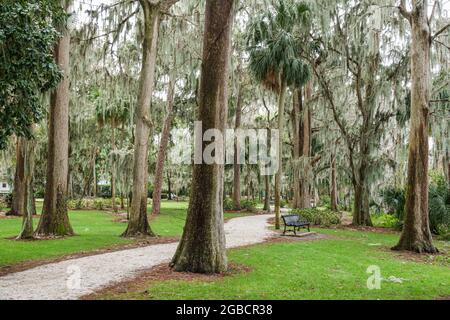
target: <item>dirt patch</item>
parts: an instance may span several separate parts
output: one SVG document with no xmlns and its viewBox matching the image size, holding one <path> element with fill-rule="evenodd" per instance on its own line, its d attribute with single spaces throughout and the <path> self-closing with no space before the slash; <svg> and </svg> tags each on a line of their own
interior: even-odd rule
<svg viewBox="0 0 450 320">
<path fill-rule="evenodd" d="M 104 297 L 113 297 L 124 294 L 131 293 L 136 293 L 138 297 L 149 296 L 150 293 L 148 289 L 152 284 L 157 282 L 175 280 L 175 281 L 200 282 L 210 282 L 219 281 L 227 277 L 235 276 L 239 274 L 248 273 L 252 271 L 250 267 L 243 265 L 229 263 L 229 271 L 221 274 L 200 274 L 185 272 L 176 272 L 170 268 L 168 264 L 163 264 L 142 272 L 137 276 L 104 288 L 92 294 L 81 297 L 81 300 L 98 300 Z"/>
<path fill-rule="evenodd" d="M 428 264 L 435 265 L 435 264 L 439 265 L 443 265 L 450 266 L 450 256 L 449 252 L 442 250 L 437 254 L 421 254 L 413 252 L 407 251 L 395 251 L 388 247 L 386 247 L 382 250 L 388 253 L 388 252 L 392 254 L 396 257 L 403 260 L 415 262 Z"/>
<path fill-rule="evenodd" d="M 291 242 L 300 242 L 311 241 L 315 241 L 332 238 L 331 236 L 323 234 L 318 233 L 314 233 L 300 234 L 296 236 L 294 235 L 283 235 L 282 233 L 278 233 L 280 234 L 267 240 L 266 243 L 270 243 Z"/>
<path fill-rule="evenodd" d="M 0 212 L 0 220 L 9 220 L 18 219 L 22 220 L 23 218 L 22 216 L 6 215 L 6 212 Z M 36 218 L 40 218 L 40 217 L 39 213 L 38 215 L 34 215 L 33 218 L 38 219 Z"/>
<path fill-rule="evenodd" d="M 16 264 L 10 266 L 6 266 L 0 267 L 0 277 L 8 274 L 13 273 L 24 271 L 36 267 L 68 260 L 90 256 L 119 251 L 124 250 L 132 249 L 154 245 L 161 244 L 174 243 L 179 241 L 179 237 L 158 237 L 154 238 L 137 239 L 135 243 L 123 245 L 116 245 L 92 251 L 86 252 L 81 252 L 48 259 L 32 261 L 28 261 Z M 25 240 L 28 241 L 42 241 L 40 240 Z"/>
<path fill-rule="evenodd" d="M 333 229 L 349 230 L 352 231 L 357 231 L 370 232 L 386 234 L 399 234 L 399 232 L 392 229 L 387 228 L 375 227 L 360 226 L 350 225 L 339 225 L 341 226 L 337 226 Z"/>
</svg>

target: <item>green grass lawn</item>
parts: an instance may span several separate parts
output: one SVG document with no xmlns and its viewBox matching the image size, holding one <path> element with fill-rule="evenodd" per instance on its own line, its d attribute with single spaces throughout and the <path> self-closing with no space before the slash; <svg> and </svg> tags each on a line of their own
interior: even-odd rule
<svg viewBox="0 0 450 320">
<path fill-rule="evenodd" d="M 54 258 L 70 254 L 93 251 L 94 250 L 116 246 L 131 244 L 133 240 L 121 238 L 120 235 L 126 228 L 126 223 L 114 222 L 116 217 L 109 213 L 97 211 L 70 211 L 70 218 L 71 223 L 77 236 L 62 239 L 39 241 L 18 241 L 7 239 L 16 236 L 20 232 L 22 220 L 21 218 L 4 219 L 0 219 L 0 267 L 20 263 L 26 261 Z M 162 213 L 151 221 L 151 226 L 154 232 L 161 236 L 181 236 L 186 216 L 186 211 L 188 204 L 185 202 L 164 202 L 162 204 Z M 239 214 L 227 213 L 225 216 L 229 218 L 239 216 Z M 37 211 L 40 212 L 43 203 L 37 202 Z M 37 227 L 38 219 L 34 219 L 34 227 Z"/>
<path fill-rule="evenodd" d="M 439 297 L 450 296 L 450 265 L 449 256 L 443 256 L 424 262 L 417 262 L 401 257 L 388 249 L 398 240 L 398 234 L 384 234 L 369 232 L 318 229 L 317 232 L 333 235 L 333 237 L 325 240 L 263 244 L 229 251 L 229 258 L 231 262 L 251 267 L 251 272 L 230 276 L 216 281 L 177 281 L 173 280 L 147 284 L 147 290 L 143 290 L 105 297 L 119 299 L 254 299 L 435 299 Z M 401 284 L 382 280 L 380 290 L 368 290 L 366 281 L 370 275 L 365 272 L 370 265 L 380 266 L 382 278 L 387 279 L 392 276 L 403 279 Z M 438 246 L 442 249 L 448 249 L 448 245 L 439 241 Z"/>
<path fill-rule="evenodd" d="M 319 233 L 330 235 L 328 239 L 313 241 L 277 242 L 230 250 L 228 253 L 230 262 L 250 267 L 251 272 L 238 274 L 212 281 L 178 281 L 172 280 L 146 284 L 147 290 L 130 291 L 116 296 L 105 296 L 105 298 L 125 299 L 129 298 L 136 299 L 433 299 L 450 295 L 450 257 L 448 253 L 450 246 L 449 242 L 435 242 L 445 255 L 425 257 L 418 261 L 402 256 L 388 249 L 398 241 L 398 234 L 355 231 L 351 230 L 315 229 Z M 42 241 L 17 241 L 6 239 L 18 235 L 21 225 L 21 218 L 0 219 L 0 267 L 20 263 L 26 261 L 53 258 L 75 253 L 86 252 L 118 245 L 132 244 L 134 240 L 124 239 L 119 236 L 126 227 L 125 223 L 115 222 L 116 217 L 109 213 L 94 211 L 70 211 L 70 220 L 78 236 L 63 239 Z M 159 236 L 180 236 L 185 222 L 187 202 L 163 202 L 161 215 L 151 220 L 151 226 Z M 370 275 L 365 272 L 370 265 L 380 266 L 382 278 L 387 279 L 392 276 L 403 279 L 401 284 L 383 280 L 380 290 L 367 290 L 366 283 Z M 236 217 L 242 214 L 226 213 L 227 218 Z"/>
</svg>

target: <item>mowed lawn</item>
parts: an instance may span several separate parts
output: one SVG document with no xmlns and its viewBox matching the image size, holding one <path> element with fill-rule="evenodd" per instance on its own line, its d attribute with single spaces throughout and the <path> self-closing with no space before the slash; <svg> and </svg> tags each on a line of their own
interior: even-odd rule
<svg viewBox="0 0 450 320">
<path fill-rule="evenodd" d="M 10 239 L 16 236 L 20 231 L 22 221 L 21 218 L 4 219 L 0 219 L 0 267 L 14 264 L 26 261 L 53 258 L 75 253 L 86 252 L 116 246 L 131 244 L 134 240 L 121 238 L 120 235 L 126 228 L 126 223 L 117 222 L 117 217 L 110 213 L 98 211 L 70 211 L 70 221 L 77 235 L 73 237 L 69 237 L 62 239 L 38 241 L 17 241 Z M 162 202 L 162 214 L 151 220 L 151 226 L 154 232 L 160 236 L 181 236 L 185 221 L 187 206 L 187 202 Z M 234 217 L 239 215 L 229 213 L 225 217 Z M 34 219 L 34 227 L 37 227 L 38 219 Z M 38 212 L 40 212 L 41 203 L 38 203 Z"/>
<path fill-rule="evenodd" d="M 229 258 L 231 262 L 248 266 L 252 271 L 212 281 L 175 281 L 151 282 L 138 289 L 116 295 L 110 293 L 100 298 L 109 299 L 240 299 L 246 300 L 251 299 L 309 299 L 313 300 L 332 299 L 427 299 L 450 298 L 450 255 L 420 258 L 423 262 L 415 262 L 413 257 L 405 257 L 388 250 L 398 239 L 398 235 L 355 231 L 318 229 L 314 231 L 330 235 L 331 238 L 314 241 L 301 241 L 263 244 L 229 251 Z M 367 272 L 368 266 L 379 266 L 381 273 L 381 288 L 377 290 L 368 290 L 367 281 L 370 276 Z M 436 242 L 441 250 L 449 250 L 449 243 Z"/>
<path fill-rule="evenodd" d="M 366 299 L 433 299 L 450 297 L 450 242 L 435 242 L 443 254 L 436 256 L 405 256 L 388 250 L 398 240 L 399 234 L 356 231 L 351 230 L 315 229 L 318 233 L 329 235 L 325 240 L 276 242 L 229 250 L 228 255 L 231 263 L 248 266 L 249 272 L 235 274 L 212 281 L 197 280 L 187 281 L 168 280 L 159 282 L 145 283 L 132 290 L 116 295 L 109 294 L 100 298 L 107 299 Z M 0 219 L 0 267 L 32 260 L 47 259 L 82 252 L 87 252 L 108 247 L 132 244 L 133 240 L 121 238 L 120 235 L 126 227 L 125 223 L 117 222 L 117 217 L 109 213 L 96 211 L 70 211 L 70 218 L 77 236 L 63 239 L 40 241 L 18 241 L 7 239 L 16 236 L 20 229 L 21 218 Z M 151 220 L 152 229 L 160 236 L 180 236 L 185 222 L 187 206 L 185 202 L 163 202 L 161 215 Z M 368 290 L 366 283 L 370 276 L 367 272 L 368 266 L 379 266 L 382 279 L 380 290 Z M 236 217 L 243 214 L 227 213 L 226 218 Z"/>
</svg>

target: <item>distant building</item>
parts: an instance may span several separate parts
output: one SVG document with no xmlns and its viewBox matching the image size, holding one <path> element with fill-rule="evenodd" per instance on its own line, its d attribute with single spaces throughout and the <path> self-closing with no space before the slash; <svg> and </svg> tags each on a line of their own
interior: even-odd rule
<svg viewBox="0 0 450 320">
<path fill-rule="evenodd" d="M 10 179 L 6 173 L 7 172 L 4 168 L 0 167 L 0 195 L 6 195 L 12 193 L 12 186 L 10 183 Z"/>
<path fill-rule="evenodd" d="M 12 186 L 4 179 L 0 178 L 0 195 L 4 195 L 9 194 L 12 192 Z"/>
</svg>

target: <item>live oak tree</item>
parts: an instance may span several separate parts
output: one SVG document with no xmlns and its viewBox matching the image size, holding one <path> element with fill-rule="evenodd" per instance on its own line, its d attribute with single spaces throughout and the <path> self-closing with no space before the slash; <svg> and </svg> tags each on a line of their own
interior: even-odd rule
<svg viewBox="0 0 450 320">
<path fill-rule="evenodd" d="M 157 156 L 155 173 L 153 197 L 152 215 L 156 215 L 160 213 L 161 205 L 161 197 L 164 172 L 164 164 L 166 160 L 168 145 L 169 144 L 170 132 L 175 115 L 174 109 L 174 105 L 176 85 L 177 55 L 176 49 L 174 49 L 172 53 L 173 59 L 171 66 L 171 70 L 169 73 L 169 80 L 167 92 L 167 106 L 165 112 L 165 117 L 161 134 L 160 143 Z M 169 182 L 169 199 L 171 199 L 171 193 L 172 193 Z"/>
<path fill-rule="evenodd" d="M 329 10 L 330 23 L 334 26 L 335 33 L 327 33 L 328 27 L 313 37 L 313 52 L 318 53 L 310 62 L 323 94 L 341 134 L 342 139 L 347 149 L 349 171 L 354 191 L 353 224 L 358 225 L 372 225 L 370 214 L 370 177 L 379 164 L 379 159 L 375 157 L 377 148 L 385 131 L 386 126 L 396 113 L 393 109 L 398 99 L 397 88 L 404 73 L 405 56 L 397 57 L 394 46 L 383 54 L 394 60 L 390 67 L 385 68 L 382 63 L 381 41 L 392 42 L 394 38 L 391 34 L 393 30 L 383 23 L 383 9 L 370 1 L 362 1 L 352 6 L 343 6 L 343 2 L 337 1 L 333 3 L 322 4 L 322 9 L 317 11 L 323 14 Z M 344 82 L 351 80 L 351 86 L 342 86 L 338 88 L 336 81 Z M 393 93 L 394 98 L 390 100 L 388 92 Z M 351 109 L 345 107 L 352 103 L 355 107 Z M 334 67 L 334 72 L 328 68 Z M 337 11 L 336 6 L 342 9 Z"/>
<path fill-rule="evenodd" d="M 49 118 L 48 147 L 47 170 L 47 174 L 45 194 L 42 214 L 35 233 L 38 237 L 47 236 L 69 236 L 74 234 L 73 230 L 70 224 L 67 209 L 68 148 L 69 144 L 69 70 L 70 35 L 66 26 L 62 26 L 62 30 L 63 35 L 59 40 L 54 50 L 55 59 L 63 73 L 63 78 L 55 90 L 51 95 Z M 70 1 L 64 0 L 60 2 L 62 7 L 67 11 L 70 5 Z"/>
<path fill-rule="evenodd" d="M 225 236 L 223 224 L 223 201 L 224 165 L 215 163 L 211 164 L 201 163 L 203 164 L 194 164 L 188 213 L 183 235 L 171 264 L 174 270 L 201 273 L 219 273 L 227 270 L 227 261 L 225 249 Z M 233 6 L 234 0 L 207 0 L 205 10 L 205 24 L 203 46 L 203 62 L 201 72 L 201 82 L 198 100 L 199 106 L 198 120 L 202 122 L 202 134 L 210 129 L 220 130 L 224 135 L 228 103 L 228 80 L 231 38 L 233 19 Z M 203 141 L 201 145 L 196 145 L 202 152 L 208 144 Z M 216 156 L 221 151 L 216 149 Z"/>
<path fill-rule="evenodd" d="M 142 67 L 139 88 L 139 96 L 137 104 L 136 113 L 135 145 L 134 156 L 133 182 L 132 199 L 130 209 L 130 217 L 127 229 L 123 234 L 124 237 L 128 237 L 154 235 L 148 222 L 147 215 L 147 194 L 148 172 L 148 159 L 149 137 L 152 125 L 150 114 L 156 64 L 156 59 L 160 20 L 162 12 L 169 10 L 178 0 L 163 0 L 159 1 L 141 0 L 140 1 L 144 16 L 143 41 L 142 50 L 143 54 L 142 59 Z"/>
<path fill-rule="evenodd" d="M 35 160 L 35 141 L 24 138 L 18 138 L 17 147 L 17 160 L 19 164 L 20 171 L 16 173 L 16 179 L 15 191 L 18 196 L 17 207 L 18 212 L 23 215 L 23 219 L 22 230 L 16 239 L 28 239 L 33 238 L 33 215 L 36 211 L 33 192 L 33 179 Z"/>
<path fill-rule="evenodd" d="M 408 175 L 406 197 L 405 219 L 402 234 L 398 244 L 393 248 L 397 250 L 405 250 L 423 253 L 436 253 L 438 249 L 433 245 L 429 222 L 428 186 L 429 182 L 428 174 L 429 160 L 429 112 L 431 96 L 430 68 L 431 48 L 432 43 L 436 36 L 448 29 L 450 25 L 443 26 L 436 34 L 432 34 L 430 23 L 433 18 L 434 8 L 429 20 L 428 11 L 428 0 L 412 1 L 412 11 L 408 11 L 405 0 L 402 0 L 398 8 L 402 16 L 407 19 L 411 27 L 411 111 L 409 144 L 408 167 L 407 171 Z"/>
</svg>

